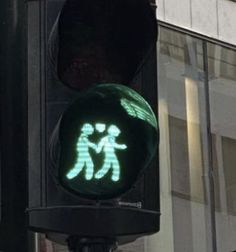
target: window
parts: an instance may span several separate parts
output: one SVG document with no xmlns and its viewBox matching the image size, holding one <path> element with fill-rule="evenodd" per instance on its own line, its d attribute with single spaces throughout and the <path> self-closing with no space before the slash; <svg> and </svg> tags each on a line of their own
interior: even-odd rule
<svg viewBox="0 0 236 252">
<path fill-rule="evenodd" d="M 164 244 L 161 251 L 190 251 L 196 252 L 201 251 L 211 251 L 211 229 L 209 189 L 209 182 L 205 177 L 207 170 L 207 156 L 205 152 L 207 145 L 206 137 L 207 129 L 205 98 L 203 59 L 203 42 L 200 40 L 187 35 L 172 31 L 161 27 L 159 41 L 159 109 L 161 136 L 160 152 L 161 159 L 161 176 L 165 176 L 165 181 L 161 177 L 162 185 L 162 189 L 166 192 L 165 201 L 162 205 L 162 215 L 163 213 L 162 228 L 166 221 L 169 225 L 169 238 L 172 239 L 172 250 Z M 171 215 L 165 215 L 167 206 Z M 168 220 L 172 217 L 172 221 Z"/>
<path fill-rule="evenodd" d="M 236 157 L 236 114 L 235 110 L 236 106 L 236 51 L 212 43 L 208 43 L 207 46 L 208 55 L 209 83 L 211 126 L 213 153 L 213 163 L 215 183 L 216 219 L 217 243 L 218 251 L 222 252 L 229 251 L 235 251 L 236 247 L 235 237 L 236 235 Z"/>
<path fill-rule="evenodd" d="M 199 252 L 217 252 L 235 251 L 236 247 L 235 237 L 236 233 L 236 154 L 236 51 L 191 35 L 185 34 L 160 24 L 159 30 L 158 63 L 159 117 L 161 136 L 160 150 L 161 202 L 162 209 L 161 230 L 159 234 L 147 239 L 147 252 L 161 252 L 165 251 L 176 252 L 188 251 Z"/>
</svg>

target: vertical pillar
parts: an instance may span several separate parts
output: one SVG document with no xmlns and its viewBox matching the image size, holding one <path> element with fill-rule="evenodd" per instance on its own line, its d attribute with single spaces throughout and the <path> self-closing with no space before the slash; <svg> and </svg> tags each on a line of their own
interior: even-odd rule
<svg viewBox="0 0 236 252">
<path fill-rule="evenodd" d="M 25 213 L 27 205 L 27 91 L 26 68 L 26 35 L 25 31 L 26 21 L 26 2 L 18 0 L 2 0 L 0 3 L 0 31 L 1 35 L 0 52 L 0 84 L 1 88 L 0 92 L 0 128 L 1 164 L 1 182 L 0 187 L 2 198 L 1 206 L 2 210 L 2 214 L 0 224 L 0 250 L 11 252 L 20 251 L 28 251 L 28 236 Z"/>
</svg>

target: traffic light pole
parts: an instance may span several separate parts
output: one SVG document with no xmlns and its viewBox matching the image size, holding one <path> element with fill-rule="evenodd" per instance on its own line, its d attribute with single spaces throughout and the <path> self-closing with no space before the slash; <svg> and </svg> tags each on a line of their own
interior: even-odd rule
<svg viewBox="0 0 236 252">
<path fill-rule="evenodd" d="M 112 239 L 90 238 L 81 238 L 73 236 L 70 236 L 67 241 L 68 243 L 68 247 L 70 252 L 111 252 L 115 250 L 117 248 L 116 241 Z"/>
</svg>

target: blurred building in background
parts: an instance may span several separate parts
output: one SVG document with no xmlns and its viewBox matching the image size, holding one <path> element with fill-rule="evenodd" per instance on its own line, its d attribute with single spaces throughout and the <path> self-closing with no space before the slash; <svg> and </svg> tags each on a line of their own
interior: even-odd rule
<svg viewBox="0 0 236 252">
<path fill-rule="evenodd" d="M 161 137 L 160 159 L 161 179 L 161 203 L 162 209 L 161 232 L 151 238 L 147 238 L 147 252 L 182 252 L 231 252 L 236 250 L 236 172 L 235 168 L 236 134 L 236 36 L 234 26 L 236 19 L 236 2 L 227 0 L 183 0 L 178 2 L 171 0 L 157 0 L 157 11 L 159 31 L 158 54 L 158 74 L 159 118 Z"/>
</svg>

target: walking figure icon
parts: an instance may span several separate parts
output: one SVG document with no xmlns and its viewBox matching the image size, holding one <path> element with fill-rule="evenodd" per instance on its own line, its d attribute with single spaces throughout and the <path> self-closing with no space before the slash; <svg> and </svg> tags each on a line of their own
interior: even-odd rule
<svg viewBox="0 0 236 252">
<path fill-rule="evenodd" d="M 93 148 L 96 152 L 97 145 L 89 141 L 88 136 L 93 134 L 94 130 L 93 126 L 91 124 L 85 123 L 87 124 L 84 124 L 81 130 L 82 133 L 79 137 L 77 144 L 77 160 L 75 166 L 68 172 L 66 176 L 68 179 L 72 179 L 78 175 L 82 170 L 85 166 L 86 167 L 86 171 L 85 176 L 86 180 L 91 180 L 93 176 L 94 172 L 94 164 L 89 152 L 89 148 Z"/>
<path fill-rule="evenodd" d="M 103 148 L 103 150 L 105 154 L 105 158 L 104 163 L 101 169 L 95 174 L 95 179 L 99 179 L 105 176 L 109 170 L 110 169 L 112 168 L 112 180 L 114 181 L 118 181 L 120 177 L 120 165 L 116 155 L 115 150 L 118 149 L 123 150 L 127 148 L 128 147 L 124 144 L 117 144 L 115 140 L 118 135 L 119 137 L 120 132 L 119 128 L 114 125 L 111 125 L 108 129 L 108 135 L 101 139 L 101 140 L 98 145 L 96 152 L 100 153 Z"/>
<path fill-rule="evenodd" d="M 107 174 L 110 169 L 112 169 L 112 175 L 111 180 L 115 182 L 119 181 L 120 177 L 120 166 L 119 161 L 116 154 L 116 150 L 124 150 L 128 147 L 124 144 L 120 144 L 116 143 L 116 139 L 121 133 L 120 129 L 115 125 L 110 125 L 107 131 L 107 135 L 100 140 L 98 144 L 93 143 L 87 138 L 94 133 L 94 128 L 91 124 L 87 123 L 82 126 L 80 135 L 78 139 L 77 146 L 77 160 L 73 168 L 68 172 L 66 176 L 68 179 L 72 179 L 79 175 L 79 174 L 85 167 L 85 179 L 90 181 L 93 177 L 96 179 L 101 179 Z M 103 151 L 105 156 L 103 166 L 94 174 L 94 163 L 91 156 L 89 152 L 89 148 L 93 149 L 97 155 Z M 104 131 L 106 126 L 103 124 L 96 124 L 95 128 L 96 128 L 99 133 L 101 133 Z"/>
</svg>

